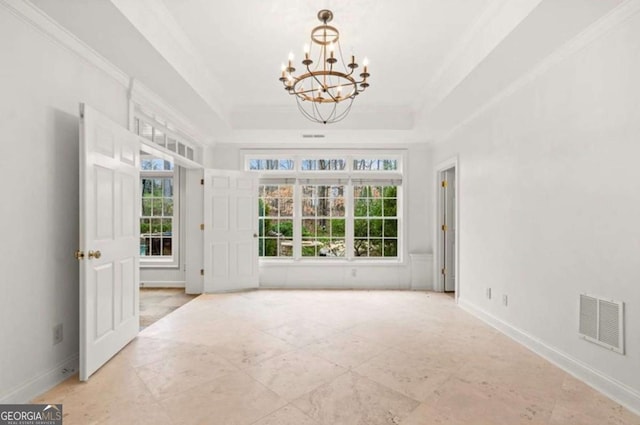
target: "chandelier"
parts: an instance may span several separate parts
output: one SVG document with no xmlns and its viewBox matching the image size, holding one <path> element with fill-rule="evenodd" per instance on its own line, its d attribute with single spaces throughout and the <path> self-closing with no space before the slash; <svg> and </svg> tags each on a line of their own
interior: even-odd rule
<svg viewBox="0 0 640 425">
<path fill-rule="evenodd" d="M 366 90 L 369 85 L 368 61 L 365 57 L 363 64 L 363 72 L 359 74 L 359 81 L 354 74 L 359 65 L 355 62 L 355 56 L 351 55 L 350 62 L 344 61 L 337 28 L 327 24 L 333 20 L 333 13 L 329 10 L 319 10 L 317 17 L 323 23 L 311 30 L 311 44 L 304 45 L 304 59 L 300 62 L 305 69 L 298 75 L 293 74 L 296 70 L 293 65 L 294 57 L 293 53 L 289 53 L 287 66 L 282 65 L 280 80 L 289 94 L 295 97 L 299 111 L 309 120 L 323 124 L 339 122 L 348 115 L 355 97 Z M 320 50 L 316 52 L 311 47 L 318 45 Z"/>
</svg>

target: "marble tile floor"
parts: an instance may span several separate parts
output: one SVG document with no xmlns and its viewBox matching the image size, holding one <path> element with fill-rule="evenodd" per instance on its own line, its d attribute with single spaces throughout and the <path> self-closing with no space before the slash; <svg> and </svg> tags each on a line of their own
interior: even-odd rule
<svg viewBox="0 0 640 425">
<path fill-rule="evenodd" d="M 181 306 L 194 299 L 196 295 L 185 294 L 184 288 L 140 288 L 140 329 L 143 329 L 154 323 Z"/>
<path fill-rule="evenodd" d="M 420 292 L 386 291 L 261 291 L 201 296 L 144 329 L 140 335 L 84 384 L 73 377 L 33 401 L 39 403 L 63 403 L 64 425 L 124 425 L 423 425 L 440 424 L 507 425 L 530 424 L 563 425 L 640 425 L 640 418 L 458 308 L 449 295 Z"/>
</svg>

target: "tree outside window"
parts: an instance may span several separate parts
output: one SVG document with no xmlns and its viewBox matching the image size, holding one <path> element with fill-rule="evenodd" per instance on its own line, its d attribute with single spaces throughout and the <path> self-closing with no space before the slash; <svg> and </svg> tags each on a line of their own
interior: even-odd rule
<svg viewBox="0 0 640 425">
<path fill-rule="evenodd" d="M 396 257 L 398 253 L 398 228 L 397 205 L 397 186 L 354 186 L 354 257 Z"/>
</svg>

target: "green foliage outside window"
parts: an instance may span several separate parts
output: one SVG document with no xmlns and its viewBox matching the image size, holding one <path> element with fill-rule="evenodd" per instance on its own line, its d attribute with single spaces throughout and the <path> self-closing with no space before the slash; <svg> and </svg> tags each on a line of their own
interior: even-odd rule
<svg viewBox="0 0 640 425">
<path fill-rule="evenodd" d="M 173 177 L 147 177 L 143 176 L 141 180 L 142 197 L 141 202 L 140 235 L 140 255 L 145 256 L 171 256 L 173 251 L 172 246 L 174 206 L 173 193 Z M 147 169 L 159 169 L 172 167 L 170 162 L 155 160 L 148 160 Z"/>
<path fill-rule="evenodd" d="M 396 257 L 398 253 L 397 186 L 355 186 L 354 193 L 354 255 L 358 257 L 366 256 L 373 257 Z"/>
<path fill-rule="evenodd" d="M 398 233 L 397 186 L 354 186 L 353 211 L 353 255 L 357 257 L 398 257 Z M 303 257 L 345 257 L 346 223 L 342 186 L 305 186 L 303 189 L 301 227 L 301 253 Z M 292 202 L 292 195 L 280 188 L 264 186 L 259 201 L 259 256 L 264 257 L 289 257 L 293 255 L 293 218 L 292 207 L 284 213 L 280 209 L 284 202 Z"/>
<path fill-rule="evenodd" d="M 260 187 L 260 193 L 258 209 L 259 219 L 258 237 L 259 249 L 259 255 L 263 257 L 290 257 L 293 253 L 293 204 L 292 195 L 293 187 L 290 185 L 266 185 Z"/>
</svg>

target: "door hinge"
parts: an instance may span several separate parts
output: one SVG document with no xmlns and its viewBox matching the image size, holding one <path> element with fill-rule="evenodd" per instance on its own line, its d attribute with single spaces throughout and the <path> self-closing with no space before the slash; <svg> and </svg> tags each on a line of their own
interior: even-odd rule
<svg viewBox="0 0 640 425">
<path fill-rule="evenodd" d="M 201 185 L 204 185 L 204 179 L 201 179 L 200 182 Z"/>
<path fill-rule="evenodd" d="M 443 224 L 441 227 L 442 231 L 446 232 L 448 229 L 447 225 Z"/>
<path fill-rule="evenodd" d="M 200 269 L 200 275 L 203 276 L 204 276 L 204 269 Z"/>
<path fill-rule="evenodd" d="M 441 274 L 444 275 L 446 274 L 446 268 L 442 268 L 441 270 Z"/>
<path fill-rule="evenodd" d="M 200 230 L 204 230 L 205 228 L 205 224 L 200 224 Z"/>
<path fill-rule="evenodd" d="M 445 180 L 444 179 L 441 183 L 441 185 L 444 189 L 445 188 L 448 186 L 448 182 Z"/>
</svg>

